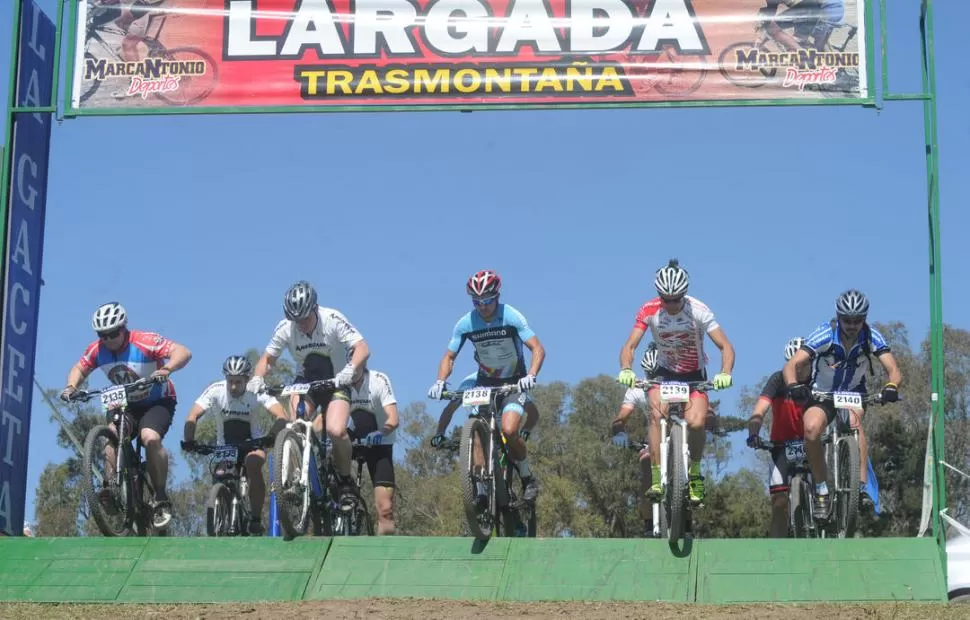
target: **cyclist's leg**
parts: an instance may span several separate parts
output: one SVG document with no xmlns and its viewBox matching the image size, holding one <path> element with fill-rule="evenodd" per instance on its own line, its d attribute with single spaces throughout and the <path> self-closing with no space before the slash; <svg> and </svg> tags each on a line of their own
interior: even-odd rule
<svg viewBox="0 0 970 620">
<path fill-rule="evenodd" d="M 139 433 L 141 442 L 145 449 L 148 473 L 155 491 L 156 510 L 154 522 L 155 527 L 161 529 L 166 528 L 171 519 L 171 512 L 168 503 L 167 490 L 168 454 L 162 444 L 163 439 L 171 425 L 174 418 L 175 403 L 174 399 L 166 399 L 149 407 L 141 416 L 139 422 Z"/>
<path fill-rule="evenodd" d="M 525 393 L 507 398 L 502 407 L 502 430 L 507 442 L 510 455 L 515 463 L 524 488 L 523 498 L 528 501 L 534 500 L 538 493 L 538 486 L 528 460 L 526 444 L 519 434 L 519 431 L 525 411 L 524 406 L 529 399 L 529 395 Z"/>
<path fill-rule="evenodd" d="M 790 474 L 784 448 L 776 448 L 771 451 L 772 460 L 769 487 L 771 502 L 771 517 L 769 533 L 769 537 L 776 538 L 788 538 L 789 505 L 788 496 L 790 481 Z"/>
<path fill-rule="evenodd" d="M 253 524 L 257 525 L 261 531 L 261 522 L 262 510 L 265 499 L 266 489 L 262 469 L 266 459 L 265 452 L 261 449 L 254 449 L 247 454 L 244 461 L 249 487 L 248 491 L 251 508 L 251 516 L 250 533 L 261 533 L 260 531 L 254 532 Z"/>
<path fill-rule="evenodd" d="M 650 454 L 648 450 L 641 450 L 639 454 L 640 476 L 640 491 L 638 499 L 638 506 L 641 517 L 644 523 L 644 537 L 652 537 L 653 529 L 653 503 L 648 500 L 647 496 L 652 483 L 652 470 Z"/>
<path fill-rule="evenodd" d="M 524 407 L 526 415 L 526 419 L 522 427 L 525 430 L 530 431 L 535 428 L 539 418 L 539 412 L 533 400 L 530 398 L 526 400 Z"/>
<path fill-rule="evenodd" d="M 864 410 L 858 412 L 853 410 L 850 414 L 850 427 L 858 430 L 858 441 L 860 456 L 860 482 L 863 488 L 866 484 L 868 475 L 867 466 L 867 444 L 862 423 L 862 419 L 864 415 Z"/>
<path fill-rule="evenodd" d="M 650 447 L 651 475 L 652 483 L 647 494 L 653 499 L 658 499 L 662 493 L 660 469 L 660 447 L 661 435 L 660 422 L 666 410 L 660 400 L 659 388 L 651 388 L 647 393 L 650 412 L 650 425 L 648 443 Z"/>
<path fill-rule="evenodd" d="M 688 448 L 690 453 L 689 472 L 689 488 L 691 500 L 695 502 L 703 502 L 705 495 L 705 489 L 704 480 L 701 474 L 701 461 L 706 440 L 706 430 L 709 406 L 709 400 L 705 392 L 691 392 L 690 401 L 684 413 L 688 427 L 687 438 Z M 701 376 L 697 378 L 691 377 L 689 381 L 701 380 Z"/>
<path fill-rule="evenodd" d="M 349 479 L 351 467 L 352 448 L 347 426 L 350 415 L 350 398 L 344 390 L 336 390 L 331 395 L 327 404 L 320 403 L 326 414 L 325 424 L 327 433 L 332 440 L 333 460 L 334 466 L 338 474 L 342 477 Z"/>
<path fill-rule="evenodd" d="M 374 503 L 378 518 L 376 535 L 391 535 L 395 534 L 394 511 L 394 503 L 395 481 L 393 459 L 393 444 L 372 447 L 368 451 L 366 461 L 374 492 Z"/>
<path fill-rule="evenodd" d="M 803 416 L 805 441 L 805 450 L 815 483 L 814 496 L 815 500 L 814 513 L 816 519 L 827 519 L 830 504 L 829 491 L 827 485 L 827 467 L 824 456 L 824 452 L 820 439 L 825 429 L 834 418 L 835 413 L 831 403 L 824 403 L 812 402 L 807 407 Z"/>
</svg>

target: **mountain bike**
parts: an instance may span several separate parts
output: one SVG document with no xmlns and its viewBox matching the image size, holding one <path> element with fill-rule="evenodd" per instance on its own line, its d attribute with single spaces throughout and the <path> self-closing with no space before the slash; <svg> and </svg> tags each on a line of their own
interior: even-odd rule
<svg viewBox="0 0 970 620">
<path fill-rule="evenodd" d="M 831 497 L 830 521 L 834 534 L 840 538 L 853 537 L 856 530 L 859 511 L 860 479 L 860 466 L 861 458 L 858 439 L 859 431 L 851 426 L 851 410 L 862 410 L 864 405 L 873 404 L 884 404 L 880 394 L 873 394 L 864 396 L 860 393 L 844 391 L 826 392 L 812 390 L 812 397 L 819 402 L 832 402 L 835 408 L 836 416 L 823 435 L 822 439 L 829 480 Z"/>
<path fill-rule="evenodd" d="M 182 441 L 182 447 L 184 451 L 206 456 L 211 455 L 209 466 L 212 482 L 206 506 L 206 532 L 209 537 L 236 536 L 249 536 L 248 525 L 252 515 L 249 494 L 249 482 L 244 460 L 252 450 L 266 447 L 272 445 L 273 437 L 268 436 L 248 440 L 235 445 L 193 444 L 187 445 Z"/>
<path fill-rule="evenodd" d="M 660 466 L 662 497 L 659 518 L 654 523 L 660 523 L 659 533 L 673 543 L 685 537 L 691 527 L 693 506 L 689 498 L 688 479 L 690 459 L 685 412 L 690 402 L 690 391 L 705 391 L 713 389 L 713 384 L 707 381 L 692 382 L 669 381 L 652 379 L 635 381 L 635 386 L 646 391 L 653 387 L 660 387 L 660 402 L 667 405 L 667 415 L 660 418 Z"/>
<path fill-rule="evenodd" d="M 297 394 L 300 398 L 296 411 L 296 419 L 288 423 L 276 436 L 273 455 L 272 490 L 276 493 L 278 519 L 285 538 L 289 539 L 306 534 L 312 523 L 314 535 L 333 535 L 331 506 L 335 498 L 335 485 L 332 468 L 328 464 L 330 437 L 321 442 L 314 434 L 312 428 L 312 417 L 307 417 L 305 396 L 311 389 L 320 388 L 331 391 L 335 389 L 334 379 L 289 385 L 269 386 L 264 391 L 274 396 L 287 397 Z"/>
<path fill-rule="evenodd" d="M 459 466 L 463 471 L 461 482 L 463 503 L 469 528 L 473 536 L 480 541 L 488 541 L 494 531 L 496 535 L 536 537 L 536 518 L 534 502 L 521 499 L 513 483 L 518 473 L 509 452 L 506 439 L 501 431 L 501 415 L 499 400 L 510 394 L 521 392 L 515 383 L 494 387 L 477 387 L 460 391 L 444 391 L 441 400 L 461 400 L 462 406 L 470 409 L 469 416 L 462 430 L 459 448 Z"/>
<path fill-rule="evenodd" d="M 68 400 L 82 402 L 100 396 L 101 407 L 107 418 L 107 424 L 94 426 L 86 436 L 82 464 L 82 491 L 99 530 L 106 536 L 150 536 L 163 534 L 153 525 L 155 492 L 144 458 L 137 424 L 129 411 L 129 393 L 145 393 L 156 383 L 166 382 L 167 378 L 142 378 L 131 383 L 111 386 L 96 390 L 75 392 Z"/>
<path fill-rule="evenodd" d="M 755 448 L 768 451 L 783 450 L 788 464 L 789 480 L 788 498 L 789 514 L 789 535 L 794 538 L 826 538 L 825 523 L 816 522 L 813 513 L 813 497 L 815 485 L 805 451 L 803 438 L 783 442 L 761 441 Z"/>
</svg>

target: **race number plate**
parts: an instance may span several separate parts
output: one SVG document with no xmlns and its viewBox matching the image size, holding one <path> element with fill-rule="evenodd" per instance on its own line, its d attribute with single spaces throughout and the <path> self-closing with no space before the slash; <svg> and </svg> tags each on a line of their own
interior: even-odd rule
<svg viewBox="0 0 970 620">
<path fill-rule="evenodd" d="M 226 447 L 220 448 L 214 452 L 215 457 L 219 459 L 236 460 L 238 452 L 238 448 L 234 446 L 228 446 Z"/>
<path fill-rule="evenodd" d="M 684 403 L 689 402 L 689 387 L 686 383 L 678 382 L 663 382 L 660 387 L 660 398 L 662 402 L 669 403 Z"/>
<path fill-rule="evenodd" d="M 299 395 L 308 394 L 310 387 L 310 383 L 301 383 L 299 384 L 294 384 L 285 386 L 281 392 L 281 396 Z"/>
<path fill-rule="evenodd" d="M 804 444 L 802 441 L 791 441 L 785 443 L 785 455 L 789 463 L 795 464 L 799 464 L 805 461 Z"/>
<path fill-rule="evenodd" d="M 479 387 L 464 391 L 462 399 L 462 406 L 469 407 L 480 406 L 489 404 L 491 395 L 491 388 L 483 387 Z"/>
<path fill-rule="evenodd" d="M 115 386 L 100 393 L 103 410 L 107 412 L 117 409 L 122 409 L 126 407 L 128 403 L 126 390 L 124 386 Z"/>
<path fill-rule="evenodd" d="M 863 405 L 861 394 L 852 392 L 836 392 L 833 396 L 834 407 L 838 409 L 862 409 Z"/>
</svg>

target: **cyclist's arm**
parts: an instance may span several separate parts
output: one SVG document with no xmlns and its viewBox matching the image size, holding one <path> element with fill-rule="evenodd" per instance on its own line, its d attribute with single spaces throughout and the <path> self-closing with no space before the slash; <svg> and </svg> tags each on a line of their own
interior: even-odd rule
<svg viewBox="0 0 970 620">
<path fill-rule="evenodd" d="M 80 385 L 87 377 L 90 374 L 91 370 L 83 367 L 78 363 L 73 366 L 70 370 L 67 379 L 67 386 L 77 389 Z"/>
<path fill-rule="evenodd" d="M 634 405 L 626 403 L 621 405 L 621 406 L 616 416 L 612 421 L 611 426 L 611 434 L 614 435 L 624 430 L 628 419 L 635 409 Z"/>
<path fill-rule="evenodd" d="M 289 421 L 289 417 L 282 405 L 278 401 L 266 407 L 266 409 L 274 418 L 286 421 Z"/>
<path fill-rule="evenodd" d="M 893 384 L 898 388 L 902 381 L 902 376 L 895 359 L 893 355 L 890 351 L 886 351 L 878 355 L 878 358 L 888 375 L 888 381 Z"/>
<path fill-rule="evenodd" d="M 349 363 L 356 369 L 360 369 L 370 356 L 369 345 L 365 339 L 361 339 L 353 345 L 353 352 Z"/>
<path fill-rule="evenodd" d="M 194 403 L 188 414 L 184 426 L 183 437 L 184 441 L 189 442 L 194 441 L 197 423 L 198 419 L 202 417 L 206 413 L 206 409 L 197 403 Z"/>
<path fill-rule="evenodd" d="M 387 417 L 382 432 L 386 435 L 398 428 L 399 424 L 399 416 L 396 402 L 382 407 Z"/>
<path fill-rule="evenodd" d="M 192 352 L 185 346 L 176 342 L 172 342 L 169 351 L 168 361 L 161 368 L 171 373 L 177 371 L 184 367 L 192 359 Z"/>
<path fill-rule="evenodd" d="M 628 369 L 632 367 L 635 351 L 641 341 L 645 331 L 636 325 L 632 330 L 627 340 L 621 349 L 620 358 L 620 365 L 621 369 Z"/>
<path fill-rule="evenodd" d="M 758 435 L 763 425 L 764 417 L 771 405 L 771 401 L 764 397 L 759 397 L 755 404 L 754 409 L 748 423 L 748 430 L 749 436 Z"/>
<path fill-rule="evenodd" d="M 272 355 L 265 351 L 258 361 L 254 369 L 254 376 L 265 377 L 272 369 L 279 358 L 280 357 Z"/>
<path fill-rule="evenodd" d="M 717 327 L 707 333 L 708 335 L 721 352 L 722 363 L 721 366 L 721 372 L 725 374 L 732 374 L 735 358 L 735 351 L 733 346 L 725 334 L 722 328 Z"/>
<path fill-rule="evenodd" d="M 445 353 L 439 365 L 437 379 L 444 382 L 452 374 L 455 360 L 457 356 L 457 352 L 452 352 L 449 348 Z"/>
<path fill-rule="evenodd" d="M 439 417 L 436 433 L 438 435 L 444 435 L 445 431 L 452 421 L 453 415 L 460 405 L 460 401 L 449 401 L 443 410 Z"/>
<path fill-rule="evenodd" d="M 531 352 L 531 363 L 529 373 L 534 376 L 538 376 L 538 374 L 541 369 L 545 355 L 544 348 L 536 336 L 533 336 L 524 342 Z"/>
<path fill-rule="evenodd" d="M 789 385 L 797 382 L 798 369 L 810 362 L 811 358 L 811 354 L 803 348 L 800 348 L 785 365 L 782 371 L 785 384 Z"/>
</svg>

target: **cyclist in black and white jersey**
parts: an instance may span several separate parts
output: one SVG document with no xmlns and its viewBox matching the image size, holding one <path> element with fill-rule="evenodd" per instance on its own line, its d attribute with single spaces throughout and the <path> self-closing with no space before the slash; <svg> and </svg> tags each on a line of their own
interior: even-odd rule
<svg viewBox="0 0 970 620">
<path fill-rule="evenodd" d="M 334 379 L 337 390 L 313 389 L 305 397 L 308 416 L 313 419 L 313 430 L 319 435 L 323 432 L 324 420 L 314 413 L 318 407 L 325 412 L 326 431 L 332 440 L 334 463 L 338 476 L 338 494 L 344 498 L 352 491 L 353 483 L 350 477 L 352 449 L 347 429 L 350 412 L 350 397 L 347 388 L 359 373 L 369 356 L 369 346 L 360 333 L 338 310 L 320 307 L 317 302 L 317 291 L 307 282 L 301 280 L 290 287 L 284 297 L 283 310 L 286 318 L 278 323 L 271 339 L 255 368 L 254 375 L 247 385 L 248 390 L 258 393 L 265 388 L 265 377 L 284 351 L 288 351 L 300 369 L 297 383 Z M 299 397 L 293 396 L 288 404 L 294 417 Z"/>
<path fill-rule="evenodd" d="M 350 385 L 351 413 L 349 433 L 354 442 L 365 445 L 364 453 L 374 492 L 374 502 L 378 517 L 377 535 L 390 535 L 394 533 L 395 527 L 393 515 L 395 480 L 393 460 L 393 446 L 399 421 L 397 403 L 390 380 L 383 372 L 368 369 L 365 364 L 362 374 Z"/>
<path fill-rule="evenodd" d="M 250 439 L 264 436 L 257 418 L 259 407 L 263 407 L 277 419 L 270 433 L 280 431 L 287 422 L 286 412 L 277 400 L 265 394 L 256 395 L 246 390 L 246 386 L 253 373 L 253 366 L 245 356 L 233 356 L 227 357 L 221 369 L 226 379 L 211 384 L 196 400 L 189 412 L 184 427 L 182 447 L 189 450 L 194 446 L 197 421 L 208 412 L 214 416 L 216 427 L 216 445 L 238 445 Z M 266 457 L 264 449 L 254 449 L 247 454 L 244 461 L 249 482 L 249 495 L 252 511 L 248 530 L 251 535 L 262 535 L 261 514 L 266 491 L 262 470 Z"/>
</svg>

